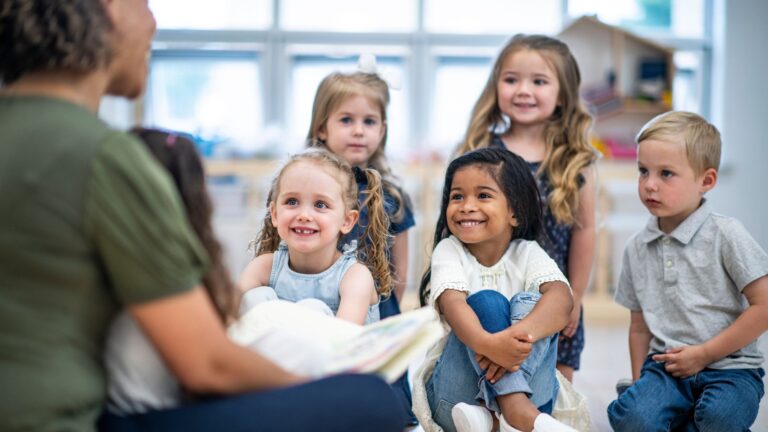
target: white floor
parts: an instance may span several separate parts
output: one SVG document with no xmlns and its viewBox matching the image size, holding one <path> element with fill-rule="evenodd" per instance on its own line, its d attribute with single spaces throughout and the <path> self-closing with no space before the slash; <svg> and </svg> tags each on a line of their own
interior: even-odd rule
<svg viewBox="0 0 768 432">
<path fill-rule="evenodd" d="M 606 407 L 615 397 L 615 384 L 621 378 L 630 378 L 630 371 L 626 328 L 620 327 L 588 326 L 586 330 L 586 345 L 582 360 L 582 368 L 575 376 L 575 386 L 587 399 L 589 403 L 593 425 L 593 430 L 598 432 L 611 431 L 606 414 Z M 760 411 L 756 423 L 752 426 L 752 431 L 768 431 L 768 400 L 764 397 L 761 403 Z M 768 336 L 763 336 L 760 342 L 761 349 L 764 354 L 768 356 Z M 764 379 L 764 383 L 768 389 L 768 379 Z M 421 428 L 415 428 L 413 432 L 421 432 Z M 762 366 L 768 370 L 768 361 Z"/>
</svg>

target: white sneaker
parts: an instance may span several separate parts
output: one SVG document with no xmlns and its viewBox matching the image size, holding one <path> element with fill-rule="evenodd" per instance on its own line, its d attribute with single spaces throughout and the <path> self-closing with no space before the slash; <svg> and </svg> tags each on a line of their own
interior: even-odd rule
<svg viewBox="0 0 768 432">
<path fill-rule="evenodd" d="M 534 422 L 534 432 L 578 432 L 578 431 L 563 423 L 558 420 L 547 414 L 542 413 L 537 416 Z"/>
<path fill-rule="evenodd" d="M 559 421 L 547 414 L 542 413 L 538 415 L 534 421 L 534 427 L 533 432 L 578 432 L 577 430 Z M 500 428 L 500 432 L 523 432 L 508 424 L 502 415 L 498 414 L 497 416 L 499 420 Z"/>
<path fill-rule="evenodd" d="M 451 413 L 455 428 L 459 432 L 490 432 L 493 428 L 493 419 L 489 410 L 482 406 L 472 405 L 465 403 L 458 403 L 453 408 Z"/>
</svg>

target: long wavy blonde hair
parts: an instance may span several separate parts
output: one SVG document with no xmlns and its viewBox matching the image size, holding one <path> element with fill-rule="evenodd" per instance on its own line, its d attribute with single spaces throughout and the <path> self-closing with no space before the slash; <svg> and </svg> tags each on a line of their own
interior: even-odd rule
<svg viewBox="0 0 768 432">
<path fill-rule="evenodd" d="M 589 143 L 588 135 L 592 120 L 580 97 L 579 88 L 581 79 L 578 64 L 566 44 L 549 36 L 517 34 L 506 44 L 498 56 L 485 86 L 472 111 L 471 118 L 464 140 L 458 147 L 457 154 L 463 154 L 474 149 L 486 147 L 491 143 L 491 131 L 508 121 L 500 110 L 498 102 L 498 86 L 502 65 L 508 57 L 522 50 L 530 50 L 539 53 L 555 72 L 559 83 L 558 105 L 549 120 L 545 130 L 546 153 L 537 175 L 546 174 L 552 184 L 552 191 L 547 198 L 548 205 L 557 221 L 569 225 L 575 223 L 575 214 L 579 206 L 579 189 L 584 180 L 580 172 L 596 160 L 596 153 Z"/>
<path fill-rule="evenodd" d="M 327 123 L 332 113 L 339 108 L 344 101 L 353 96 L 363 96 L 379 108 L 382 121 L 385 126 L 384 133 L 377 149 L 372 155 L 368 162 L 369 166 L 377 170 L 381 174 L 383 188 L 395 201 L 397 211 L 389 217 L 395 222 L 400 222 L 404 214 L 404 208 L 411 205 L 408 195 L 398 187 L 399 181 L 390 168 L 386 157 L 385 150 L 388 133 L 386 112 L 390 99 L 388 85 L 378 74 L 362 72 L 346 73 L 335 72 L 325 77 L 318 86 L 313 105 L 311 121 L 307 137 L 307 147 L 319 147 L 328 149 L 327 144 L 319 136 L 321 130 Z"/>
<path fill-rule="evenodd" d="M 281 167 L 273 178 L 267 200 L 267 209 L 279 194 L 280 180 L 286 169 L 298 162 L 309 162 L 328 170 L 339 183 L 342 190 L 342 198 L 346 211 L 353 210 L 359 211 L 362 205 L 368 208 L 368 224 L 358 240 L 357 259 L 369 268 L 376 284 L 378 295 L 389 296 L 392 286 L 392 280 L 387 256 L 389 220 L 385 210 L 381 176 L 375 169 L 364 169 L 369 187 L 364 192 L 366 198 L 361 204 L 358 200 L 358 188 L 351 166 L 341 158 L 329 151 L 319 148 L 310 148 L 293 156 Z M 280 241 L 277 229 L 273 224 L 268 211 L 263 222 L 263 226 L 253 243 L 256 256 L 277 251 Z M 343 236 L 339 232 L 339 242 Z"/>
</svg>

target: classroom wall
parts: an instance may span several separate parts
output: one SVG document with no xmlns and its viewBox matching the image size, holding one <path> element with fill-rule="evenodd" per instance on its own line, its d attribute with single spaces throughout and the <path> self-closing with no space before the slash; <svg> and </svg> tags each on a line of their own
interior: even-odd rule
<svg viewBox="0 0 768 432">
<path fill-rule="evenodd" d="M 768 249 L 768 59 L 765 46 L 768 36 L 768 3 L 764 0 L 714 0 L 713 32 L 712 121 L 721 131 L 723 139 L 723 161 L 718 186 L 709 194 L 716 211 L 733 216 L 740 219 L 764 249 Z"/>
</svg>

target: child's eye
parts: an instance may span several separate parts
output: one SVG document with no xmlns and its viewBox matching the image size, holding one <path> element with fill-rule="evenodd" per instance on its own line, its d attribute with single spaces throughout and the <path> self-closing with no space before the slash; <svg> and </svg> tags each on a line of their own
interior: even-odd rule
<svg viewBox="0 0 768 432">
<path fill-rule="evenodd" d="M 463 199 L 463 198 L 462 194 L 456 193 L 450 195 L 450 200 L 455 201 Z"/>
<path fill-rule="evenodd" d="M 664 178 L 669 178 L 673 176 L 674 175 L 671 171 L 667 170 L 662 170 L 661 173 L 661 177 Z"/>
<path fill-rule="evenodd" d="M 478 196 L 481 199 L 489 199 L 493 197 L 490 194 L 486 193 L 482 192 L 484 193 L 479 193 Z"/>
<path fill-rule="evenodd" d="M 288 198 L 287 200 L 286 198 L 285 204 L 289 206 L 293 206 L 298 205 L 298 200 L 294 198 Z"/>
<path fill-rule="evenodd" d="M 315 207 L 321 209 L 325 209 L 329 208 L 328 204 L 326 202 L 322 201 L 318 201 L 315 203 Z"/>
<path fill-rule="evenodd" d="M 536 79 L 533 81 L 535 85 L 542 85 L 547 84 L 547 81 L 543 79 Z"/>
<path fill-rule="evenodd" d="M 352 118 L 347 116 L 343 117 L 339 120 L 342 123 L 347 124 L 352 122 Z"/>
<path fill-rule="evenodd" d="M 364 120 L 365 125 L 371 126 L 375 126 L 379 122 L 375 119 L 371 118 L 368 118 Z"/>
<path fill-rule="evenodd" d="M 506 77 L 504 80 L 504 82 L 509 84 L 513 84 L 518 81 L 517 80 L 517 79 L 513 77 Z"/>
<path fill-rule="evenodd" d="M 648 172 L 646 168 L 640 167 L 639 166 L 638 171 L 641 176 L 644 176 L 648 174 Z"/>
</svg>

